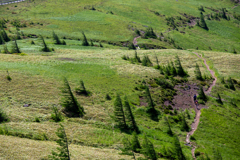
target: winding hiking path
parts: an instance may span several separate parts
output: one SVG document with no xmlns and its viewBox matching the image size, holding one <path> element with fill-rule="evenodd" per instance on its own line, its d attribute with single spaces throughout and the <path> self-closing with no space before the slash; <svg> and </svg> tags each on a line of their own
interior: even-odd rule
<svg viewBox="0 0 240 160">
<path fill-rule="evenodd" d="M 191 125 L 192 130 L 191 131 L 187 133 L 186 142 L 189 146 L 191 144 L 193 146 L 191 152 L 192 150 L 192 156 L 195 160 L 196 159 L 195 156 L 194 151 L 195 153 L 196 146 L 193 145 L 190 140 L 190 136 L 193 135 L 193 134 L 196 130 L 198 126 L 200 119 L 201 111 L 197 109 L 194 103 L 194 101 L 192 98 L 192 102 L 195 109 L 196 115 L 194 121 Z M 215 86 L 217 79 L 215 75 L 215 72 L 212 70 L 210 68 L 206 62 L 206 61 L 202 56 L 202 54 L 200 57 L 198 53 L 192 52 L 195 54 L 204 61 L 204 63 L 207 68 L 211 74 L 214 79 L 214 80 L 210 86 L 205 92 L 207 94 L 209 94 L 211 91 L 213 86 Z"/>
<path fill-rule="evenodd" d="M 142 36 L 138 36 L 134 38 L 133 41 L 134 46 L 138 46 L 137 43 L 137 38 L 140 38 Z"/>
</svg>

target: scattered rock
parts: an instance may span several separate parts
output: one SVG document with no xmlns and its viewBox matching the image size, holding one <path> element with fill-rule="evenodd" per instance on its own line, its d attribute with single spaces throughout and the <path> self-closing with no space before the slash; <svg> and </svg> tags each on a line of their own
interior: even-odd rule
<svg viewBox="0 0 240 160">
<path fill-rule="evenodd" d="M 32 104 L 24 104 L 23 107 L 28 107 Z"/>
</svg>

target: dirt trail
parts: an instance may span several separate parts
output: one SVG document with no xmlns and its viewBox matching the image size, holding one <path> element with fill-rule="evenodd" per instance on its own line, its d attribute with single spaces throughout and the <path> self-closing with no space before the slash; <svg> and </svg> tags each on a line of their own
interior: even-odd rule
<svg viewBox="0 0 240 160">
<path fill-rule="evenodd" d="M 22 2 L 26 0 L 15 0 L 17 1 L 12 1 L 6 2 L 4 3 L 0 2 L 0 5 L 5 5 L 9 4 Z"/>
<path fill-rule="evenodd" d="M 193 145 L 190 140 L 190 136 L 195 132 L 198 126 L 200 119 L 201 111 L 197 109 L 194 103 L 194 101 L 192 97 L 192 102 L 195 109 L 196 115 L 194 121 L 191 126 L 192 130 L 191 131 L 187 133 L 186 141 L 187 145 L 192 145 L 192 156 L 195 160 L 196 159 L 194 153 L 196 148 L 197 147 Z M 214 76 L 215 72 L 211 70 L 209 66 L 207 65 L 206 60 L 201 56 L 203 55 L 199 56 L 199 54 L 194 52 L 194 54 L 195 54 L 200 58 L 204 60 L 204 63 L 207 68 L 211 74 L 214 79 L 213 83 L 210 86 L 205 92 L 207 94 L 209 94 L 211 91 L 213 86 L 215 86 L 217 79 L 215 75 Z"/>
<path fill-rule="evenodd" d="M 142 36 L 138 36 L 134 38 L 133 41 L 134 46 L 138 46 L 137 43 L 137 38 L 140 38 Z"/>
</svg>

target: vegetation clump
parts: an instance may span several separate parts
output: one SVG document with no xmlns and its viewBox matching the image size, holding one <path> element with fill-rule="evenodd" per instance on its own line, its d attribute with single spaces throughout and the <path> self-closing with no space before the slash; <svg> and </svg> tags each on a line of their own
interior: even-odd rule
<svg viewBox="0 0 240 160">
<path fill-rule="evenodd" d="M 84 84 L 83 80 L 80 80 L 80 86 L 77 88 L 75 90 L 78 95 L 82 95 L 89 96 L 91 95 L 91 92 L 86 89 Z"/>
<path fill-rule="evenodd" d="M 119 94 L 118 95 L 117 93 L 116 98 L 114 102 L 114 119 L 116 123 L 117 127 L 123 130 L 127 129 L 126 120 L 125 122 L 125 117 L 123 109 L 122 101 Z"/>
<path fill-rule="evenodd" d="M 47 45 L 45 42 L 44 38 L 41 36 L 39 37 L 41 38 L 43 45 L 43 49 L 42 47 L 41 51 L 46 52 L 51 52 L 51 50 Z"/>
<path fill-rule="evenodd" d="M 154 32 L 152 27 L 148 27 L 146 31 L 145 30 L 144 38 L 152 38 L 156 39 L 157 37 L 155 33 Z"/>
<path fill-rule="evenodd" d="M 89 46 L 89 44 L 85 35 L 83 31 L 82 33 L 83 37 L 82 46 Z"/>
<path fill-rule="evenodd" d="M 9 120 L 8 116 L 6 114 L 2 109 L 1 107 L 0 110 L 0 123 L 4 122 L 8 122 Z"/>
<path fill-rule="evenodd" d="M 61 113 L 57 107 L 55 106 L 53 106 L 52 108 L 53 114 L 52 112 L 51 117 L 55 122 L 59 122 L 63 120 L 63 117 Z"/>
</svg>

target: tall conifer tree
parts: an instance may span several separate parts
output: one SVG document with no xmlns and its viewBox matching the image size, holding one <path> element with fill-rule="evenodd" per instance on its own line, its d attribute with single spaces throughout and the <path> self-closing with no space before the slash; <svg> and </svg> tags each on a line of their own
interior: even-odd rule
<svg viewBox="0 0 240 160">
<path fill-rule="evenodd" d="M 126 124 L 125 117 L 124 113 L 121 99 L 119 94 L 117 94 L 116 97 L 114 104 L 114 111 L 115 121 L 117 125 L 120 129 L 125 129 L 127 128 Z"/>
<path fill-rule="evenodd" d="M 203 80 L 201 72 L 198 64 L 196 63 L 195 69 L 194 73 L 195 72 L 196 79 L 201 80 Z"/>
<path fill-rule="evenodd" d="M 202 12 L 200 14 L 200 19 L 199 26 L 204 29 L 207 30 L 209 30 L 209 28 L 208 28 L 204 18 L 204 16 Z"/>
<path fill-rule="evenodd" d="M 83 37 L 83 40 L 82 45 L 85 46 L 89 46 L 89 44 L 85 35 L 83 31 L 82 33 Z"/>
</svg>

